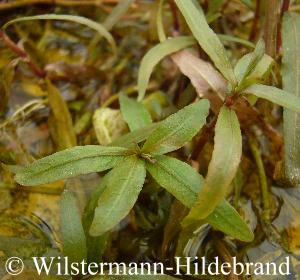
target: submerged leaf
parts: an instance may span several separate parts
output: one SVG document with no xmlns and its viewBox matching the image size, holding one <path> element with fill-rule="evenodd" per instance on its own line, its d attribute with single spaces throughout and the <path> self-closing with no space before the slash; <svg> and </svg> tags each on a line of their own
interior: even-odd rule
<svg viewBox="0 0 300 280">
<path fill-rule="evenodd" d="M 94 112 L 93 119 L 93 124 L 97 139 L 100 145 L 106 145 L 110 144 L 114 141 L 119 139 L 122 135 L 128 132 L 128 128 L 120 111 L 115 109 L 105 108 L 99 108 Z M 119 146 L 118 144 L 114 146 Z"/>
<path fill-rule="evenodd" d="M 300 67 L 299 69 L 300 61 L 300 18 L 298 14 L 292 13 L 286 13 L 283 19 L 283 27 L 282 31 L 283 45 L 283 68 L 282 66 L 283 89 L 293 94 L 298 97 L 300 97 Z M 284 141 L 285 149 L 285 175 L 293 184 L 300 185 L 300 114 L 284 108 L 283 115 Z"/>
<path fill-rule="evenodd" d="M 73 126 L 72 119 L 68 107 L 66 103 L 63 99 L 58 89 L 52 84 L 50 80 L 46 80 L 49 104 L 51 108 L 52 113 L 52 117 L 50 119 L 50 129 L 54 140 L 59 150 L 62 150 L 73 147 L 75 146 L 77 141 Z"/>
<path fill-rule="evenodd" d="M 258 97 L 263 98 L 281 106 L 298 113 L 300 113 L 300 97 L 297 96 L 289 92 L 279 89 L 275 87 L 258 84 L 256 84 L 244 89 L 243 93 L 248 94 L 252 94 Z"/>
<path fill-rule="evenodd" d="M 176 4 L 183 15 L 190 29 L 200 45 L 203 49 L 210 57 L 215 64 L 215 65 L 223 75 L 231 84 L 234 88 L 236 84 L 236 78 L 234 74 L 232 66 L 228 58 L 224 47 L 217 36 L 207 23 L 206 18 L 202 9 L 200 5 L 194 0 L 189 1 L 183 0 L 175 0 Z"/>
<path fill-rule="evenodd" d="M 133 207 L 143 186 L 146 174 L 144 163 L 145 162 L 135 156 L 131 156 L 121 161 L 107 176 L 106 187 L 100 196 L 92 224 L 90 228 L 90 234 L 93 236 L 99 236 L 110 230 L 120 222 L 129 212 Z"/>
<path fill-rule="evenodd" d="M 152 123 L 152 120 L 150 115 L 148 111 L 145 106 L 141 103 L 129 98 L 125 95 L 121 95 L 120 98 L 120 103 L 121 111 L 123 115 L 123 117 L 127 123 L 131 131 L 135 131 L 136 130 L 147 126 Z"/>
<path fill-rule="evenodd" d="M 167 153 L 178 149 L 191 140 L 206 122 L 206 118 L 208 114 L 209 108 L 209 102 L 206 100 L 202 100 L 187 106 L 181 110 L 174 114 L 170 116 L 159 124 L 157 128 L 153 132 L 147 139 L 142 149 L 143 153 L 149 153 L 157 155 Z"/>
<path fill-rule="evenodd" d="M 242 149 L 242 138 L 238 119 L 234 111 L 226 107 L 222 107 L 216 124 L 214 141 L 215 143 L 212 158 L 209 165 L 208 170 L 203 189 L 199 192 L 197 201 L 184 221 L 185 224 L 189 224 L 189 222 L 195 221 L 206 218 L 225 197 L 229 187 L 236 173 L 241 159 Z"/>
<path fill-rule="evenodd" d="M 10 21 L 5 24 L 4 24 L 2 28 L 5 29 L 9 26 L 15 23 L 19 22 L 37 20 L 62 20 L 74 22 L 85 25 L 99 33 L 99 35 L 100 35 L 107 39 L 107 41 L 111 44 L 113 51 L 116 51 L 116 45 L 114 40 L 112 36 L 103 25 L 92 20 L 84 17 L 72 15 L 68 15 L 48 14 L 43 14 L 45 15 L 40 15 L 24 17 L 20 17 Z"/>
<path fill-rule="evenodd" d="M 184 48 L 188 47 L 195 44 L 195 40 L 191 37 L 185 36 L 173 38 L 166 40 L 152 48 L 143 58 L 140 67 L 138 75 L 138 99 L 139 101 L 143 99 L 145 95 L 146 89 L 150 79 L 151 74 L 155 66 L 165 57 Z"/>
<path fill-rule="evenodd" d="M 210 88 L 219 93 L 225 93 L 227 89 L 227 82 L 213 66 L 209 63 L 201 59 L 196 56 L 191 52 L 187 50 L 183 50 L 171 56 L 173 60 L 179 68 L 181 72 L 189 78 L 196 89 L 200 97 L 205 96 L 207 92 Z"/>
<path fill-rule="evenodd" d="M 76 204 L 76 200 L 74 195 L 70 192 L 64 192 L 62 196 L 60 212 L 60 219 L 61 229 L 63 244 L 63 254 L 69 258 L 70 262 L 80 262 L 87 259 L 87 254 L 86 239 L 81 220 L 79 210 Z"/>
<path fill-rule="evenodd" d="M 119 160 L 123 159 L 126 154 L 127 156 L 129 152 L 127 149 L 119 147 L 105 147 L 94 145 L 88 145 L 86 146 L 79 146 L 55 153 L 51 155 L 38 160 L 26 167 L 16 174 L 15 179 L 19 184 L 27 186 L 33 186 L 47 183 L 58 180 L 77 176 L 83 174 L 87 174 L 93 172 L 100 172 L 111 168 L 116 165 Z"/>
</svg>

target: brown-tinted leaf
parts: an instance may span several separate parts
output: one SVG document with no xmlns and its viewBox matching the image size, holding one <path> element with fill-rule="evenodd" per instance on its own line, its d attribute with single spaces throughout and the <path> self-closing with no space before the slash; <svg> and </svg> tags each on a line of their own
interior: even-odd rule
<svg viewBox="0 0 300 280">
<path fill-rule="evenodd" d="M 52 112 L 52 121 L 50 121 L 50 127 L 53 138 L 59 150 L 64 150 L 62 149 L 70 148 L 76 145 L 76 136 L 73 127 L 72 119 L 66 103 L 63 99 L 59 91 L 50 81 L 51 80 L 46 80 L 46 84 L 48 93 L 49 104 Z"/>
</svg>

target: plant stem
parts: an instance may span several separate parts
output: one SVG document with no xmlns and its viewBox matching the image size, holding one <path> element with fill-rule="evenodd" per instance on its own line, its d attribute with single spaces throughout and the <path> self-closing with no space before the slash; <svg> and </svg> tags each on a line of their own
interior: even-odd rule
<svg viewBox="0 0 300 280">
<path fill-rule="evenodd" d="M 46 76 L 46 72 L 42 69 L 33 61 L 25 50 L 21 48 L 9 38 L 7 34 L 0 30 L 0 37 L 6 45 L 8 47 L 16 54 L 25 62 L 26 62 L 31 69 L 38 77 L 43 78 Z"/>
<path fill-rule="evenodd" d="M 290 0 L 283 0 L 282 6 L 281 7 L 280 20 L 278 26 L 277 36 L 277 40 L 276 47 L 277 53 L 279 52 L 282 44 L 281 32 L 282 18 L 285 12 L 288 11 L 290 3 Z"/>
<path fill-rule="evenodd" d="M 253 136 L 252 135 L 248 135 L 248 140 L 251 151 L 258 169 L 260 185 L 261 185 L 262 198 L 263 208 L 263 216 L 266 221 L 270 221 L 270 195 L 268 190 L 268 186 L 266 174 L 260 151 Z"/>
<path fill-rule="evenodd" d="M 224 262 L 226 262 L 232 264 L 232 256 L 225 244 L 216 236 L 214 237 L 214 241 L 216 249 L 220 255 L 220 256 Z M 230 280 L 239 280 L 239 276 L 234 274 L 232 270 L 231 270 L 229 275 L 228 278 Z"/>
<path fill-rule="evenodd" d="M 280 15 L 281 1 L 279 0 L 267 0 L 266 2 L 265 0 L 266 10 L 266 17 L 265 28 L 265 32 L 264 36 L 266 45 L 266 53 L 275 59 L 276 53 L 277 31 Z"/>
<path fill-rule="evenodd" d="M 258 27 L 260 16 L 260 9 L 261 5 L 260 0 L 256 0 L 256 3 L 255 14 L 251 31 L 249 38 L 249 39 L 251 42 L 256 41 L 256 40 L 258 33 Z"/>
<path fill-rule="evenodd" d="M 174 0 L 168 0 L 173 16 L 173 27 L 175 32 L 179 32 L 180 28 L 180 26 L 177 12 L 177 8 L 174 2 Z"/>
</svg>

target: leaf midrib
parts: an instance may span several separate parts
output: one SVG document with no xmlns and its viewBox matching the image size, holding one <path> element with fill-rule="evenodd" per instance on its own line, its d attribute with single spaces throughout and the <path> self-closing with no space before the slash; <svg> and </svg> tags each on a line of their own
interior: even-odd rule
<svg viewBox="0 0 300 280">
<path fill-rule="evenodd" d="M 104 154 L 91 156 L 83 157 L 79 159 L 66 161 L 58 164 L 54 166 L 52 165 L 48 168 L 45 169 L 38 172 L 28 171 L 24 171 L 20 174 L 24 175 L 29 172 L 33 176 L 29 176 L 29 177 L 36 176 L 43 173 L 48 172 L 52 169 L 58 169 L 62 167 L 63 166 L 71 164 L 74 162 L 77 162 L 82 161 L 99 157 L 105 156 L 105 157 L 109 156 L 114 157 L 112 156 L 117 156 L 124 157 L 126 153 L 124 150 L 124 154 L 120 153 L 112 154 Z"/>
</svg>

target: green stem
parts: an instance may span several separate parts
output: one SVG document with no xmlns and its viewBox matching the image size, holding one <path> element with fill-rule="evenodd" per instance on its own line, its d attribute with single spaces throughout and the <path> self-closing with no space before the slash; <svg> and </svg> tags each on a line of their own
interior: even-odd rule
<svg viewBox="0 0 300 280">
<path fill-rule="evenodd" d="M 251 151 L 258 169 L 260 185 L 261 185 L 262 199 L 264 213 L 263 214 L 265 220 L 268 221 L 270 218 L 270 195 L 269 193 L 267 179 L 264 166 L 259 148 L 258 147 L 255 140 L 252 136 L 248 136 L 248 140 Z"/>
</svg>

